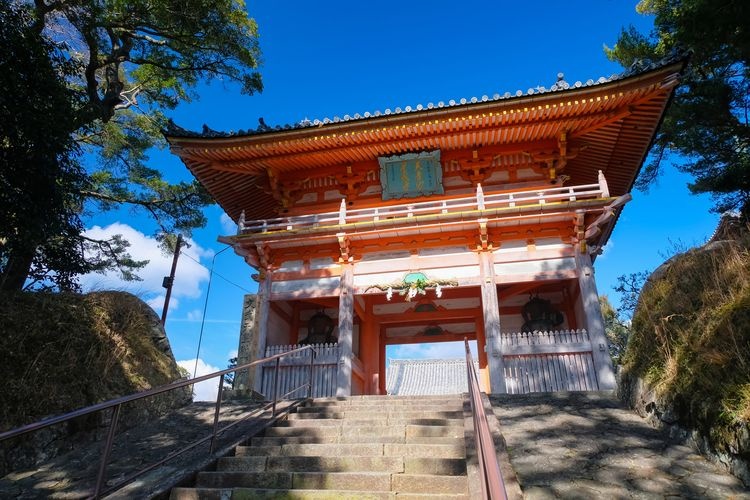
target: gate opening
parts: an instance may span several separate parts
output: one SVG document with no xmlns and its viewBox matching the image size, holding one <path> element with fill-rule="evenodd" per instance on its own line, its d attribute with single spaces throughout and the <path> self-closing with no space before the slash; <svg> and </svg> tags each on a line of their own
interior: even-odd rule
<svg viewBox="0 0 750 500">
<path fill-rule="evenodd" d="M 445 395 L 466 393 L 468 386 L 464 342 L 441 342 L 437 343 L 399 344 L 386 346 L 386 392 L 390 395 Z M 476 370 L 479 370 L 476 340 L 470 340 L 469 344 Z"/>
</svg>

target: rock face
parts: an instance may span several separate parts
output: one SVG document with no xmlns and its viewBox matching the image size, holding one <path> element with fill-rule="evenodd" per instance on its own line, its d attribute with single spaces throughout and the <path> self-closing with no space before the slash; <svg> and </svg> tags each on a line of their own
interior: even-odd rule
<svg viewBox="0 0 750 500">
<path fill-rule="evenodd" d="M 104 401 L 173 382 L 181 378 L 166 335 L 157 315 L 148 305 L 133 295 L 123 292 L 98 292 L 85 295 L 20 293 L 4 294 L 0 297 L 0 352 L 4 353 L 3 383 L 0 387 L 0 430 L 7 430 Z M 111 412 L 105 411 L 49 428 L 39 432 L 0 443 L 0 475 L 17 468 L 32 466 L 70 449 L 79 443 L 96 439 L 106 432 Z M 191 401 L 190 391 L 175 391 L 122 406 L 118 430 L 123 430 L 151 420 L 173 408 L 183 406 Z"/>
<path fill-rule="evenodd" d="M 690 442 L 703 453 L 720 463 L 750 486 L 750 236 L 746 230 L 728 233 L 735 239 L 720 240 L 715 237 L 707 244 L 672 257 L 652 274 L 643 288 L 632 322 L 631 333 L 620 374 L 619 393 L 623 401 L 656 426 L 667 428 L 673 436 Z"/>
<path fill-rule="evenodd" d="M 703 431 L 689 427 L 684 418 L 681 419 L 674 406 L 666 397 L 659 395 L 641 379 L 626 373 L 620 376 L 618 387 L 618 397 L 654 427 L 667 431 L 670 437 L 690 445 L 712 461 L 722 465 L 732 474 L 740 479 L 750 489 L 750 425 L 746 423 L 737 423 L 720 433 L 712 432 L 710 428 Z"/>
</svg>

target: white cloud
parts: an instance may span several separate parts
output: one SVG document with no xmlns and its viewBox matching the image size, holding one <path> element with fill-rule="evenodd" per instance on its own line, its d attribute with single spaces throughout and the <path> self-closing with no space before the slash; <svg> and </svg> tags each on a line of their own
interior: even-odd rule
<svg viewBox="0 0 750 500">
<path fill-rule="evenodd" d="M 217 378 L 207 380 L 194 385 L 193 389 L 194 401 L 216 401 L 219 378 Z M 177 362 L 177 364 L 189 372 L 191 379 L 195 370 L 196 377 L 219 371 L 222 369 L 208 364 L 199 358 L 197 361 L 197 370 L 196 367 L 196 358 Z"/>
<path fill-rule="evenodd" d="M 145 267 L 137 272 L 143 281 L 127 282 L 122 280 L 116 272 L 112 271 L 102 275 L 93 273 L 82 276 L 81 281 L 84 290 L 96 290 L 109 289 L 124 290 L 143 297 L 157 312 L 161 312 L 164 299 L 163 278 L 169 275 L 173 256 L 164 254 L 157 241 L 126 224 L 117 222 L 105 227 L 95 226 L 85 232 L 86 236 L 96 239 L 106 239 L 116 234 L 121 234 L 130 244 L 128 251 L 134 260 L 146 260 L 150 262 Z M 212 250 L 203 248 L 191 239 L 186 239 L 190 247 L 183 247 L 183 255 L 179 258 L 170 303 L 170 311 L 177 309 L 180 298 L 198 298 L 202 293 L 202 284 L 208 280 L 209 272 L 205 267 L 194 261 L 214 256 Z"/>
<path fill-rule="evenodd" d="M 236 358 L 238 355 L 238 350 L 236 349 L 234 349 L 229 351 L 228 356 L 227 354 L 228 359 Z"/>
<path fill-rule="evenodd" d="M 608 241 L 601 250 L 602 252 L 598 257 L 599 259 L 603 259 L 612 252 L 615 245 L 613 239 L 609 239 Z"/>
<path fill-rule="evenodd" d="M 157 313 L 161 314 L 163 309 L 164 301 L 166 297 L 164 293 L 153 297 L 145 301 L 148 305 L 152 307 Z M 179 300 L 177 299 L 173 295 L 170 299 L 170 310 L 172 311 L 176 310 L 179 306 Z M 138 295 L 144 295 L 148 294 L 148 292 L 140 291 Z"/>
<path fill-rule="evenodd" d="M 222 213 L 220 220 L 221 225 L 223 234 L 228 235 L 233 235 L 237 233 L 237 226 L 234 222 L 226 213 Z"/>
<path fill-rule="evenodd" d="M 199 321 L 202 317 L 202 310 L 198 309 L 194 309 L 194 310 L 188 312 L 185 318 L 189 321 Z"/>
</svg>

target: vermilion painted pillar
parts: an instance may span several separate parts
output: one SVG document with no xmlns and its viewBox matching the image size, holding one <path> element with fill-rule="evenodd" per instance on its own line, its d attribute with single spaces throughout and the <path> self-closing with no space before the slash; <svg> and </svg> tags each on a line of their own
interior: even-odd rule
<svg viewBox="0 0 750 500">
<path fill-rule="evenodd" d="M 342 265 L 342 273 L 340 279 L 339 316 L 338 317 L 338 343 L 340 350 L 340 355 L 336 396 L 351 396 L 352 380 L 353 332 L 354 304 L 354 289 L 353 282 L 354 275 L 353 264 L 347 263 Z"/>
<path fill-rule="evenodd" d="M 379 336 L 379 330 L 378 325 L 373 318 L 371 305 L 367 304 L 365 308 L 365 317 L 361 318 L 360 331 L 360 358 L 362 361 L 366 377 L 364 391 L 365 394 L 378 394 L 379 390 L 378 385 L 379 359 L 380 355 Z"/>
<path fill-rule="evenodd" d="M 484 331 L 490 379 L 490 392 L 498 394 L 506 393 L 504 374 L 504 368 L 500 338 L 500 320 L 499 307 L 492 254 L 482 250 L 479 254 L 480 274 L 480 285 L 484 324 Z"/>
<path fill-rule="evenodd" d="M 490 378 L 489 380 L 488 358 L 485 349 L 487 345 L 484 330 L 484 324 L 483 320 L 477 319 L 476 324 L 476 334 L 477 348 L 478 352 L 480 389 L 485 392 L 490 392 L 489 390 Z"/>
<path fill-rule="evenodd" d="M 585 314 L 585 321 L 592 347 L 592 355 L 600 390 L 612 390 L 616 388 L 616 383 L 612 363 L 609 354 L 603 319 L 594 277 L 594 272 L 589 252 L 582 252 L 577 247 L 576 256 L 578 278 L 580 289 L 580 296 Z"/>
</svg>

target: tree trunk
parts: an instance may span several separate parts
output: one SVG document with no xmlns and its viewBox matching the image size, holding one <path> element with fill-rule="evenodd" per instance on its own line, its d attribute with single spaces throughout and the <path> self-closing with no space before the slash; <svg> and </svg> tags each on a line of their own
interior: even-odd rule
<svg viewBox="0 0 750 500">
<path fill-rule="evenodd" d="M 34 256 L 35 248 L 25 248 L 23 249 L 14 249 L 10 255 L 7 264 L 0 274 L 0 290 L 5 291 L 18 291 L 22 290 L 28 276 Z"/>
</svg>

